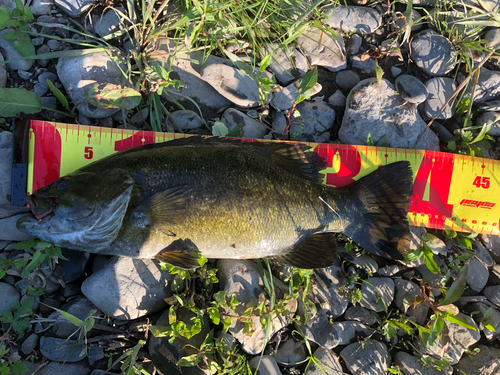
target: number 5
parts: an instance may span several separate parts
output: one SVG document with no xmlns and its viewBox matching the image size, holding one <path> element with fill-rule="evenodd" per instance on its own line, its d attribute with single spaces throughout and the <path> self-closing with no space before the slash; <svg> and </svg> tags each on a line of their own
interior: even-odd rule
<svg viewBox="0 0 500 375">
<path fill-rule="evenodd" d="M 84 154 L 85 159 L 92 159 L 93 157 L 93 152 L 92 147 L 88 146 L 90 147 L 85 147 Z"/>
</svg>

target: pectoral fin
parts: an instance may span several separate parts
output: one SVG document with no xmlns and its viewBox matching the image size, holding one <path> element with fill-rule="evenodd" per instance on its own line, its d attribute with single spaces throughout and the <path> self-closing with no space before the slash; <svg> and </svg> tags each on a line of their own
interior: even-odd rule
<svg viewBox="0 0 500 375">
<path fill-rule="evenodd" d="M 189 239 L 185 240 L 180 239 L 175 241 L 166 248 L 159 252 L 155 257 L 157 259 L 161 261 L 169 264 L 175 267 L 188 270 L 193 269 L 200 267 L 198 261 L 199 255 L 199 251 L 193 243 Z"/>
<path fill-rule="evenodd" d="M 296 243 L 286 254 L 276 257 L 277 260 L 283 263 L 294 267 L 306 269 L 317 268 L 322 268 L 330 266 L 335 262 L 337 255 L 337 242 L 335 233 L 315 233 Z"/>
<path fill-rule="evenodd" d="M 156 193 L 139 204 L 135 210 L 136 212 L 144 214 L 150 224 L 161 224 L 168 223 L 172 224 L 177 222 L 182 216 L 191 197 L 192 191 L 188 186 L 183 185 L 163 190 L 163 191 Z"/>
</svg>

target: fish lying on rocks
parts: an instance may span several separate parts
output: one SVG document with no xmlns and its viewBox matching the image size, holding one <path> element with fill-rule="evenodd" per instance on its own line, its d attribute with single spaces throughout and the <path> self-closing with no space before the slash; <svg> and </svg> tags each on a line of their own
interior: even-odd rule
<svg viewBox="0 0 500 375">
<path fill-rule="evenodd" d="M 19 229 L 43 240 L 71 249 L 138 258 L 156 258 L 178 267 L 188 269 L 198 267 L 198 252 L 209 258 L 274 258 L 286 264 L 302 268 L 319 268 L 331 265 L 337 257 L 336 233 L 342 232 L 366 250 L 386 258 L 401 258 L 410 244 L 406 219 L 408 201 L 412 188 L 412 172 L 408 162 L 398 162 L 382 167 L 346 188 L 334 189 L 321 185 L 321 169 L 306 146 L 292 143 L 248 143 L 212 138 L 192 137 L 130 149 L 97 161 L 61 178 L 25 198 L 33 213 L 20 219 L 17 224 Z"/>
</svg>

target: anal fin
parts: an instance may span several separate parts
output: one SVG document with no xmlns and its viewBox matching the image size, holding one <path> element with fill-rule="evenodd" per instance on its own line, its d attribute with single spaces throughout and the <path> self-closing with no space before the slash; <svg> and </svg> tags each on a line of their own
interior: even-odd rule
<svg viewBox="0 0 500 375">
<path fill-rule="evenodd" d="M 337 257 L 337 244 L 336 233 L 315 233 L 308 236 L 304 239 L 298 242 L 285 254 L 274 258 L 284 264 L 299 268 L 307 269 L 320 268 L 324 268 L 332 265 L 335 261 Z"/>
<path fill-rule="evenodd" d="M 193 243 L 189 240 L 184 240 L 180 239 L 175 241 L 166 248 L 159 252 L 155 257 L 157 259 L 161 261 L 182 269 L 189 270 L 194 269 L 200 267 L 198 262 L 199 256 L 199 251 Z"/>
</svg>

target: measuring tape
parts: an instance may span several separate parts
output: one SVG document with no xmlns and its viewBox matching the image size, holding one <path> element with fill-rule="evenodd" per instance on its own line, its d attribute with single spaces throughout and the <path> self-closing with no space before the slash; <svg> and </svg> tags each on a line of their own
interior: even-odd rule
<svg viewBox="0 0 500 375">
<path fill-rule="evenodd" d="M 488 159 L 433 151 L 333 144 L 305 143 L 327 162 L 323 184 L 335 187 L 343 187 L 372 172 L 380 166 L 403 160 L 410 162 L 414 177 L 413 193 L 409 205 L 408 219 L 410 225 L 500 235 L 500 184 L 495 174 L 500 177 L 500 162 Z M 24 196 L 83 166 L 119 151 L 148 144 L 162 142 L 189 135 L 118 129 L 37 121 L 30 122 L 15 128 L 12 205 L 24 206 Z"/>
</svg>

